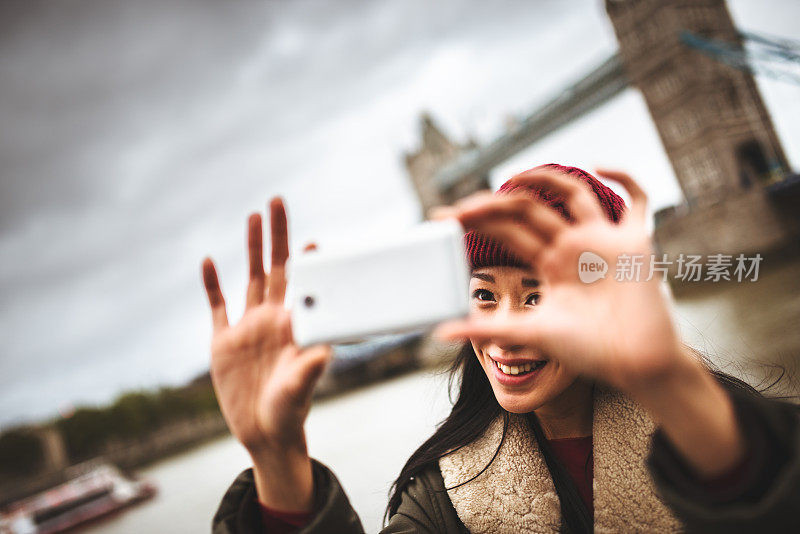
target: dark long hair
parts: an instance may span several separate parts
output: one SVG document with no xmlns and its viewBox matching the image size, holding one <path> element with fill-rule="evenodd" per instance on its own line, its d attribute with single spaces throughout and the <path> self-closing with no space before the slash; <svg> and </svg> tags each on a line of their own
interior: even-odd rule
<svg viewBox="0 0 800 534">
<path fill-rule="evenodd" d="M 438 426 L 435 432 L 410 456 L 390 490 L 390 497 L 384 517 L 384 523 L 397 512 L 404 492 L 413 478 L 428 468 L 437 464 L 440 458 L 469 444 L 481 436 L 497 415 L 503 414 L 503 429 L 500 443 L 491 459 L 475 476 L 447 490 L 469 483 L 485 471 L 496 458 L 505 439 L 509 423 L 509 415 L 497 402 L 488 379 L 470 344 L 466 342 L 449 369 L 449 387 L 452 392 L 457 381 L 458 393 L 451 412 Z M 525 416 L 553 480 L 560 502 L 562 522 L 561 530 L 573 534 L 591 533 L 593 529 L 593 518 L 581 498 L 576 486 L 563 465 L 553 451 L 535 414 L 531 412 Z M 702 353 L 692 349 L 701 359 L 712 374 L 722 383 L 730 388 L 740 389 L 754 395 L 759 395 L 758 391 L 743 381 L 716 369 Z"/>
<path fill-rule="evenodd" d="M 410 457 L 390 489 L 390 496 L 384 520 L 395 514 L 399 507 L 402 494 L 408 485 L 411 479 L 436 462 L 448 452 L 458 450 L 480 437 L 492 421 L 504 411 L 496 400 L 487 376 L 477 359 L 470 344 L 466 342 L 449 369 L 449 388 L 452 392 L 454 382 L 458 380 L 458 393 L 452 409 L 446 419 L 439 424 L 434 434 L 423 443 Z M 506 413 L 501 444 L 505 437 L 508 418 Z M 498 448 L 490 463 L 499 452 Z M 488 468 L 489 463 L 481 472 Z"/>
</svg>

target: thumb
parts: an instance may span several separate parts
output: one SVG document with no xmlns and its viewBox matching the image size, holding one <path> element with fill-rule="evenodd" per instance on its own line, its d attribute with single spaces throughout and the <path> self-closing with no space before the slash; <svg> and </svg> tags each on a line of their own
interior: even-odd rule
<svg viewBox="0 0 800 534">
<path fill-rule="evenodd" d="M 311 395 L 316 384 L 332 357 L 332 350 L 330 345 L 316 345 L 301 351 L 296 357 L 297 367 L 295 371 L 296 383 L 296 392 L 299 398 L 308 399 Z"/>
</svg>

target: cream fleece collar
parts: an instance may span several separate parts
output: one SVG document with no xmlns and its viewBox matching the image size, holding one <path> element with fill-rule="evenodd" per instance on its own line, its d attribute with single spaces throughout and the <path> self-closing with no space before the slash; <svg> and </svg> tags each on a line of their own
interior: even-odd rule
<svg viewBox="0 0 800 534">
<path fill-rule="evenodd" d="M 597 387 L 595 391 L 593 423 L 594 470 L 593 485 L 594 511 L 594 529 L 596 533 L 638 532 L 657 533 L 682 532 L 682 525 L 658 497 L 645 463 L 655 425 L 641 407 L 619 393 Z M 561 523 L 560 504 L 549 472 L 532 434 L 522 416 L 511 414 L 508 431 L 499 454 L 485 472 L 471 482 L 447 492 L 463 524 L 473 533 L 557 533 Z M 486 465 L 494 454 L 502 436 L 503 419 L 500 415 L 476 441 L 440 459 L 439 464 L 446 488 L 450 488 L 472 477 Z"/>
</svg>

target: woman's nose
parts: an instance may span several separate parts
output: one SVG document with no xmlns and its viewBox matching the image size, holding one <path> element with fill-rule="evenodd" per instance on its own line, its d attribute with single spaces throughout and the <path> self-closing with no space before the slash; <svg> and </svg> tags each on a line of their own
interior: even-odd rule
<svg viewBox="0 0 800 534">
<path fill-rule="evenodd" d="M 504 352 L 511 353 L 519 352 L 520 351 L 524 348 L 523 345 L 505 345 L 501 343 L 502 344 L 499 344 L 500 349 Z"/>
<path fill-rule="evenodd" d="M 496 312 L 502 316 L 510 316 L 525 312 L 524 311 L 524 306 L 519 308 L 516 307 L 507 300 L 505 302 L 501 302 L 499 306 L 497 307 Z M 524 345 L 513 344 L 515 345 L 498 343 L 498 348 L 503 352 L 508 353 L 512 353 L 520 351 L 524 349 Z"/>
<path fill-rule="evenodd" d="M 496 313 L 509 316 L 516 314 L 521 313 L 525 311 L 525 306 L 516 306 L 507 300 L 503 302 L 500 302 L 496 309 Z"/>
<path fill-rule="evenodd" d="M 516 352 L 522 351 L 525 347 L 522 345 L 514 345 L 499 343 L 496 341 L 494 341 L 493 344 L 497 351 L 492 350 L 492 352 L 496 353 L 498 352 L 504 354 L 512 354 Z"/>
</svg>

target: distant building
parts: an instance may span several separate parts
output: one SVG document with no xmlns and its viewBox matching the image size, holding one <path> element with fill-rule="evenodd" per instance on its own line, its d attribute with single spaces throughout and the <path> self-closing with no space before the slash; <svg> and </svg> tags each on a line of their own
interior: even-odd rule
<svg viewBox="0 0 800 534">
<path fill-rule="evenodd" d="M 441 190 L 434 177 L 439 170 L 449 163 L 455 161 L 460 154 L 476 147 L 474 141 L 459 145 L 450 140 L 434 122 L 430 115 L 424 113 L 421 118 L 421 132 L 422 142 L 420 148 L 415 152 L 407 153 L 405 157 L 406 166 L 422 207 L 423 216 L 427 218 L 429 210 L 434 206 L 450 204 L 459 199 L 476 191 L 489 188 L 488 177 L 484 176 L 476 177 L 467 177 L 445 190 Z"/>
<path fill-rule="evenodd" d="M 682 32 L 689 32 L 700 37 L 741 45 L 741 40 L 723 0 L 606 0 L 606 9 L 619 41 L 620 53 L 631 83 L 639 89 L 643 95 L 689 207 L 706 207 L 757 185 L 767 185 L 783 179 L 789 172 L 789 166 L 752 75 L 706 56 L 682 42 Z"/>
</svg>

